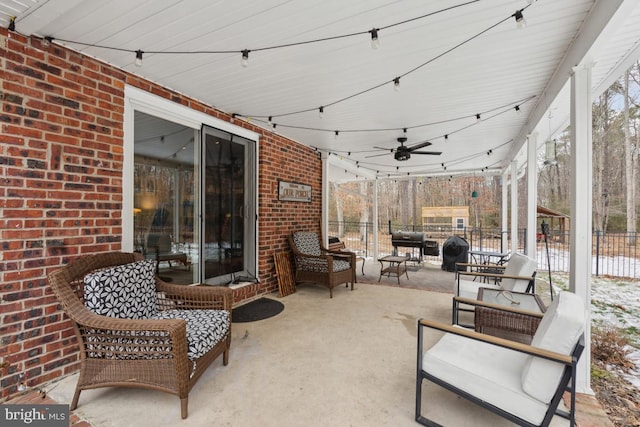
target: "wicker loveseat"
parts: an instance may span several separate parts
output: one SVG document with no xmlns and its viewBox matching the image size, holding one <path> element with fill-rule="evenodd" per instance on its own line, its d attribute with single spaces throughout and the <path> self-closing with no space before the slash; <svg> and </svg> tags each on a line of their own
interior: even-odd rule
<svg viewBox="0 0 640 427">
<path fill-rule="evenodd" d="M 142 254 L 111 252 L 84 256 L 49 274 L 49 283 L 66 313 L 73 322 L 78 340 L 81 359 L 80 372 L 71 408 L 76 409 L 81 390 L 115 386 L 149 388 L 177 395 L 181 401 L 181 417 L 186 418 L 188 414 L 188 393 L 213 360 L 223 353 L 223 364 L 228 365 L 231 331 L 232 290 L 225 288 L 204 286 L 196 287 L 167 284 L 155 276 L 155 260 L 144 260 Z"/>
</svg>

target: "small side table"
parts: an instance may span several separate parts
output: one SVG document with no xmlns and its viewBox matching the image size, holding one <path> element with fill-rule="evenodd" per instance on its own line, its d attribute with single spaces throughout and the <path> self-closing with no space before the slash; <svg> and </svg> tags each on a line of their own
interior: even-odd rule
<svg viewBox="0 0 640 427">
<path fill-rule="evenodd" d="M 410 258 L 405 256 L 396 256 L 390 255 L 378 259 L 381 265 L 381 271 L 379 279 L 379 283 L 384 274 L 388 277 L 397 277 L 398 283 L 400 285 L 400 278 L 404 273 L 409 280 L 406 263 Z M 385 268 L 385 263 L 389 264 Z"/>
</svg>

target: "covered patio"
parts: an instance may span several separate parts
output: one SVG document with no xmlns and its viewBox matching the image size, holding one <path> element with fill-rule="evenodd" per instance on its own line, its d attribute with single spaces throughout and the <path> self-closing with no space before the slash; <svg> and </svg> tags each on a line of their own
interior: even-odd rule
<svg viewBox="0 0 640 427">
<path fill-rule="evenodd" d="M 503 182 L 501 227 L 517 236 L 518 180 L 526 176 L 527 248 L 535 248 L 537 157 L 547 139 L 571 125 L 572 190 L 570 290 L 589 303 L 591 267 L 591 102 L 640 57 L 640 5 L 635 0 L 548 0 L 418 1 L 333 1 L 312 3 L 275 0 L 257 2 L 161 1 L 0 0 L 0 49 L 2 53 L 2 189 L 6 197 L 2 230 L 6 249 L 0 267 L 1 294 L 8 310 L 3 330 L 3 397 L 76 372 L 79 358 L 72 328 L 46 284 L 47 273 L 86 253 L 138 250 L 137 218 L 143 193 L 159 193 L 156 183 L 138 179 L 135 161 L 144 156 L 156 167 L 172 164 L 171 174 L 190 168 L 180 190 L 172 186 L 162 223 L 166 235 L 187 236 L 198 250 L 200 265 L 189 264 L 194 282 L 250 278 L 233 292 L 236 305 L 277 288 L 273 254 L 288 250 L 286 239 L 294 230 L 327 230 L 329 186 L 331 181 L 402 179 L 408 176 L 500 176 Z M 234 329 L 230 370 L 215 365 L 193 393 L 193 413 L 187 421 L 246 420 L 248 424 L 269 414 L 277 419 L 326 425 L 326 417 L 335 417 L 335 423 L 412 425 L 415 324 L 419 317 L 449 320 L 451 294 L 362 283 L 357 290 L 331 298 L 311 287 L 289 297 L 285 313 L 271 320 Z M 136 391 L 102 390 L 103 398 L 81 403 L 98 425 L 137 424 L 154 416 L 157 424 L 169 424 L 177 414 L 165 396 Z M 590 394 L 589 352 L 580 359 L 578 391 Z M 309 195 L 300 201 L 280 197 L 281 182 L 302 186 Z M 201 165 L 215 157 L 227 170 L 208 182 Z M 207 206 L 222 187 L 231 194 L 229 206 Z M 72 375 L 50 391 L 64 402 Z M 116 418 L 125 400 L 136 408 L 123 419 Z M 298 343 L 291 337 L 321 334 L 318 340 Z M 433 280 L 415 275 L 417 289 Z M 218 257 L 207 271 L 205 256 Z M 469 409 L 471 424 L 482 416 Z M 356 375 L 345 380 L 328 372 Z M 149 228 L 156 219 L 148 209 Z"/>
</svg>

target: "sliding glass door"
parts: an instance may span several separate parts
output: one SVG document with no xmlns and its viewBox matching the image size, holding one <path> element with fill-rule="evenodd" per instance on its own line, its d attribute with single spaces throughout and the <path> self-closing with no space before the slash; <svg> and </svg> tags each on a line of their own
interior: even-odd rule
<svg viewBox="0 0 640 427">
<path fill-rule="evenodd" d="M 255 206 L 257 182 L 256 157 L 256 142 L 226 131 L 206 126 L 197 129 L 136 111 L 134 133 L 133 247 L 148 258 L 158 260 L 158 273 L 161 278 L 176 284 L 207 283 L 217 285 L 226 285 L 234 282 L 254 280 L 256 275 L 256 210 Z"/>
<path fill-rule="evenodd" d="M 203 221 L 202 225 L 203 243 L 204 279 L 206 283 L 218 284 L 252 280 L 255 276 L 256 211 L 254 204 L 256 187 L 255 164 L 255 142 L 208 126 L 203 126 L 202 197 Z"/>
</svg>

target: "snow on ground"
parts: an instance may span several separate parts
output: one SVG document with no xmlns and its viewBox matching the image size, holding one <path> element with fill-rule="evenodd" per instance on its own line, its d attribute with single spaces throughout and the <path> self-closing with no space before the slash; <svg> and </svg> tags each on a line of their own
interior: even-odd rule
<svg viewBox="0 0 640 427">
<path fill-rule="evenodd" d="M 607 256 L 601 255 L 597 257 L 595 255 L 592 260 L 592 273 L 595 274 L 622 277 L 640 278 L 640 259 L 621 256 Z M 543 271 L 547 271 L 550 263 L 552 272 L 556 271 L 567 272 L 570 270 L 570 252 L 551 247 L 548 250 L 548 258 L 545 246 L 539 246 L 537 255 L 538 267 Z"/>
<path fill-rule="evenodd" d="M 635 337 L 634 341 L 640 346 L 640 281 L 636 281 L 606 277 L 598 277 L 592 276 L 591 289 L 591 312 L 592 320 L 598 325 L 618 328 L 626 330 L 631 336 Z M 569 289 L 569 275 L 565 273 L 556 273 L 552 272 L 551 277 L 555 289 Z M 548 273 L 542 273 L 539 278 L 541 282 L 548 282 Z"/>
<path fill-rule="evenodd" d="M 630 343 L 628 357 L 635 365 L 634 371 L 623 376 L 640 391 L 640 281 L 626 280 L 608 277 L 598 277 L 592 276 L 591 289 L 591 311 L 592 325 L 607 328 L 616 328 L 625 331 Z M 551 277 L 555 289 L 569 289 L 569 275 L 565 273 L 552 273 Z M 539 276 L 541 282 L 548 282 L 548 272 Z"/>
</svg>

